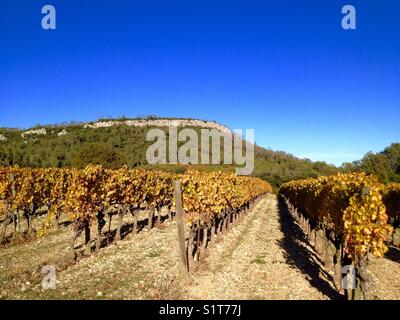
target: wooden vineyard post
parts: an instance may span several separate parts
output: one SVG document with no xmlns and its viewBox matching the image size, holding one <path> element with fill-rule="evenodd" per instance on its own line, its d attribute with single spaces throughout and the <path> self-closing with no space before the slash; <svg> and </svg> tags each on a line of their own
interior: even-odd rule
<svg viewBox="0 0 400 320">
<path fill-rule="evenodd" d="M 192 224 L 192 225 L 190 228 L 188 241 L 187 250 L 187 269 L 189 273 L 193 268 L 195 259 L 195 257 L 196 252 L 194 252 L 195 247 L 194 242 L 197 233 L 196 228 L 197 230 L 197 226 Z"/>
<path fill-rule="evenodd" d="M 19 210 L 16 210 L 15 213 L 15 219 L 14 223 L 15 225 L 15 229 L 19 234 L 20 232 L 20 221 Z M 13 173 L 11 173 L 11 176 L 10 176 L 12 184 L 12 195 L 14 199 L 16 195 L 15 184 L 15 178 Z"/>
<path fill-rule="evenodd" d="M 316 228 L 311 228 L 310 235 L 310 242 L 311 244 L 314 248 L 315 250 L 316 244 Z"/>
<path fill-rule="evenodd" d="M 336 249 L 334 245 L 330 240 L 328 237 L 326 240 L 326 248 L 324 260 L 324 265 L 329 269 L 333 270 L 334 268 L 334 258 Z"/>
<path fill-rule="evenodd" d="M 105 216 L 104 212 L 101 210 L 100 210 L 97 215 L 97 223 L 98 221 L 97 229 L 96 248 L 96 252 L 98 252 L 100 250 L 101 246 L 102 234 L 102 230 L 103 228 L 106 223 L 104 218 Z"/>
<path fill-rule="evenodd" d="M 182 203 L 182 198 L 180 185 L 180 181 L 176 180 L 174 183 L 174 194 L 175 198 L 176 212 L 178 232 L 178 238 L 180 253 L 181 261 L 184 272 L 189 272 L 188 263 L 188 259 L 186 247 L 185 243 L 184 220 L 183 222 L 184 215 Z"/>
<path fill-rule="evenodd" d="M 215 242 L 215 238 L 216 234 L 215 233 L 216 229 L 215 231 L 216 220 L 213 221 L 215 222 L 211 222 L 211 226 L 210 239 L 210 246 L 214 246 Z"/>
<path fill-rule="evenodd" d="M 172 221 L 173 220 L 171 211 L 169 207 L 168 208 L 167 210 L 168 216 L 169 221 Z"/>
<path fill-rule="evenodd" d="M 336 287 L 337 290 L 342 293 L 343 292 L 342 283 L 342 241 L 340 240 L 336 240 L 335 242 L 335 246 L 334 265 L 334 283 Z"/>
<path fill-rule="evenodd" d="M 121 240 L 121 231 L 123 220 L 123 208 L 120 206 L 119 205 L 117 211 L 118 217 L 118 221 L 117 230 L 115 238 L 116 242 L 117 241 Z"/>
<path fill-rule="evenodd" d="M 316 229 L 315 236 L 315 247 L 314 245 L 316 252 L 320 255 L 322 255 L 323 251 L 323 231 L 320 229 Z"/>
<path fill-rule="evenodd" d="M 208 236 L 208 231 L 209 227 L 208 224 L 206 224 L 201 227 L 202 238 L 200 250 L 200 257 L 201 259 L 204 255 L 206 251 Z"/>
<path fill-rule="evenodd" d="M 147 228 L 149 232 L 152 229 L 153 225 L 154 210 L 152 208 L 146 207 L 148 215 L 148 223 Z"/>
<path fill-rule="evenodd" d="M 88 220 L 85 220 L 84 224 L 85 238 L 85 252 L 86 254 L 90 254 L 91 252 L 91 235 L 90 224 Z"/>
<path fill-rule="evenodd" d="M 137 210 L 128 208 L 129 211 L 133 217 L 133 231 L 132 229 L 133 234 L 137 234 L 138 232 L 138 217 L 137 217 L 139 213 L 139 209 Z"/>
<path fill-rule="evenodd" d="M 352 300 L 372 300 L 374 297 L 371 275 L 367 272 L 368 260 L 368 253 L 362 256 L 356 255 L 355 259 L 356 277 L 356 287 L 353 291 Z"/>
<path fill-rule="evenodd" d="M 196 242 L 195 251 L 194 260 L 197 261 L 199 260 L 200 248 L 200 233 L 201 229 L 200 224 L 197 224 L 196 227 Z"/>
</svg>

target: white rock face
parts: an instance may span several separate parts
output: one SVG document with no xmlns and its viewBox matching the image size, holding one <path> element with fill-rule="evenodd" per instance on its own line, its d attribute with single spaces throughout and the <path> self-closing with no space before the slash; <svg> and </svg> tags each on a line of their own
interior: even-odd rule
<svg viewBox="0 0 400 320">
<path fill-rule="evenodd" d="M 68 135 L 68 133 L 64 128 L 62 131 L 58 133 L 58 136 L 61 136 Z"/>
<path fill-rule="evenodd" d="M 29 130 L 22 133 L 21 135 L 24 139 L 26 136 L 33 135 L 46 135 L 46 133 L 47 133 L 45 128 L 41 128 L 39 129 Z"/>
<path fill-rule="evenodd" d="M 5 141 L 8 139 L 2 134 L 0 134 L 0 141 Z"/>
<path fill-rule="evenodd" d="M 91 124 L 87 124 L 83 127 L 88 128 L 100 128 L 109 127 L 117 125 L 124 125 L 138 127 L 152 126 L 157 127 L 166 127 L 170 126 L 185 127 L 189 126 L 205 128 L 212 129 L 216 129 L 222 132 L 231 133 L 230 129 L 224 126 L 214 122 L 210 121 L 195 120 L 183 119 L 176 119 L 172 120 L 166 119 L 150 119 L 148 120 L 132 120 L 110 121 L 101 121 Z"/>
</svg>

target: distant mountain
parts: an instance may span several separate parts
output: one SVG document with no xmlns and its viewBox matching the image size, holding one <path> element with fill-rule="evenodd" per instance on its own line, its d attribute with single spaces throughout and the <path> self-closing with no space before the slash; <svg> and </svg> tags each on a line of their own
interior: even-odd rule
<svg viewBox="0 0 400 320">
<path fill-rule="evenodd" d="M 153 116 L 143 118 L 129 119 L 125 118 L 113 119 L 102 119 L 96 122 L 84 123 L 67 123 L 52 125 L 36 126 L 27 130 L 4 128 L 0 129 L 0 165 L 16 165 L 34 167 L 83 167 L 90 163 L 101 164 L 110 168 L 116 168 L 121 166 L 154 168 L 179 172 L 186 170 L 187 166 L 179 165 L 165 165 L 149 166 L 146 160 L 146 151 L 151 142 L 147 142 L 145 138 L 148 128 L 163 128 L 172 123 L 181 128 L 193 128 L 197 130 L 204 128 L 211 128 L 223 131 L 230 131 L 227 127 L 216 122 L 193 119 L 163 118 Z M 309 160 L 297 158 L 285 152 L 268 150 L 259 146 L 255 146 L 255 166 L 254 175 L 267 180 L 276 187 L 289 180 L 338 172 L 338 168 L 323 162 L 313 162 Z M 197 165 L 196 167 L 202 170 L 233 170 L 234 166 L 224 165 L 203 166 Z"/>
</svg>

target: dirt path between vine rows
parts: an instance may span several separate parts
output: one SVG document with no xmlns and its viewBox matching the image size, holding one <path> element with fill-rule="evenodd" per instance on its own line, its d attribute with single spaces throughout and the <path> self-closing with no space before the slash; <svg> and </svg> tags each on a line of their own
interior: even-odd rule
<svg viewBox="0 0 400 320">
<path fill-rule="evenodd" d="M 226 236 L 211 252 L 204 263 L 203 270 L 199 270 L 192 278 L 193 282 L 185 298 L 192 299 L 322 299 L 338 299 L 339 297 L 329 280 L 329 275 L 325 275 L 321 270 L 319 263 L 311 248 L 306 246 L 300 230 L 280 205 L 275 195 L 267 195 L 246 218 L 243 223 Z"/>
</svg>

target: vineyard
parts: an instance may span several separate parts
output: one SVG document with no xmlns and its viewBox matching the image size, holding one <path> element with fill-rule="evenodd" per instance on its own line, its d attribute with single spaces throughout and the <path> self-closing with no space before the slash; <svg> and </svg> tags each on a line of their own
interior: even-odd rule
<svg viewBox="0 0 400 320">
<path fill-rule="evenodd" d="M 380 258 L 388 251 L 386 242 L 393 231 L 393 225 L 397 226 L 399 222 L 399 197 L 400 186 L 395 184 L 383 185 L 378 182 L 375 177 L 368 176 L 363 173 L 354 173 L 352 174 L 340 174 L 333 176 L 324 176 L 314 179 L 308 179 L 290 182 L 281 186 L 280 193 L 286 199 L 291 211 L 323 258 L 325 265 L 334 270 L 335 276 L 335 285 L 339 291 L 345 290 L 349 300 L 355 295 L 359 298 L 370 298 L 367 268 L 369 253 Z M 354 265 L 357 271 L 357 289 L 342 288 L 342 269 L 343 265 Z"/>
<path fill-rule="evenodd" d="M 91 252 L 91 225 L 96 224 L 96 252 L 100 249 L 102 241 L 102 233 L 107 217 L 110 229 L 112 217 L 117 215 L 119 223 L 116 232 L 116 240 L 120 240 L 123 215 L 133 216 L 133 229 L 136 234 L 138 227 L 138 213 L 144 211 L 148 213 L 148 227 L 152 228 L 154 217 L 159 224 L 161 217 L 161 211 L 166 210 L 171 220 L 175 205 L 174 192 L 174 180 L 181 180 L 186 223 L 190 225 L 199 248 L 200 236 L 205 243 L 210 232 L 211 243 L 227 226 L 236 221 L 240 212 L 248 208 L 259 196 L 272 191 L 269 184 L 257 178 L 239 177 L 229 173 L 215 172 L 207 174 L 192 170 L 183 175 L 154 171 L 121 169 L 117 170 L 107 170 L 99 166 L 88 166 L 84 170 L 68 169 L 32 169 L 13 167 L 0 168 L 0 197 L 2 202 L 1 213 L 3 223 L 1 242 L 6 241 L 6 230 L 11 223 L 15 226 L 11 236 L 21 232 L 21 218 L 26 219 L 27 230 L 23 233 L 28 236 L 34 233 L 39 237 L 44 237 L 53 224 L 59 226 L 60 215 L 65 215 L 74 226 L 74 234 L 71 240 L 71 251 L 74 252 L 76 238 L 84 232 L 87 252 Z M 38 230 L 33 230 L 33 221 L 39 212 L 43 213 L 43 209 L 46 213 L 46 219 Z"/>
<path fill-rule="evenodd" d="M 399 246 L 400 184 L 380 184 L 376 178 L 361 173 L 341 174 L 288 182 L 280 187 L 279 194 L 285 206 L 273 195 L 271 186 L 259 178 L 239 176 L 226 172 L 202 172 L 192 169 L 182 174 L 151 170 L 121 168 L 113 170 L 91 165 L 82 170 L 74 169 L 0 167 L 0 213 L 2 250 L 0 280 L 4 287 L 11 286 L 5 296 L 16 294 L 14 282 L 21 277 L 24 292 L 26 283 L 37 282 L 40 276 L 27 276 L 30 272 L 50 262 L 55 264 L 64 275 L 59 285 L 61 292 L 74 298 L 79 292 L 74 291 L 81 278 L 100 270 L 103 278 L 108 279 L 114 271 L 127 276 L 130 263 L 136 265 L 135 270 L 142 270 L 142 261 L 154 261 L 136 275 L 147 280 L 150 286 L 160 281 L 161 273 L 168 272 L 163 278 L 186 288 L 183 294 L 176 289 L 155 287 L 150 293 L 133 294 L 136 285 L 121 293 L 118 286 L 107 294 L 137 298 L 168 297 L 191 298 L 208 298 L 201 293 L 206 291 L 215 298 L 224 298 L 228 291 L 229 297 L 267 299 L 272 295 L 282 298 L 338 298 L 337 294 L 342 294 L 348 299 L 373 299 L 373 284 L 369 270 L 371 255 L 383 260 L 390 246 Z M 343 287 L 343 267 L 353 265 L 357 275 L 355 289 Z M 182 214 L 184 226 L 184 248 L 179 251 L 175 225 L 179 226 L 179 209 Z M 190 279 L 182 278 L 182 268 L 176 268 L 184 249 Z M 33 297 L 48 297 L 38 285 Z M 286 275 L 272 282 L 271 273 L 282 273 Z M 205 262 L 213 273 L 200 274 Z M 289 281 L 294 282 L 286 295 L 279 287 L 287 287 Z M 302 272 L 301 276 L 292 270 L 291 263 Z M 27 265 L 14 267 L 19 258 Z M 315 275 L 316 271 L 326 274 L 326 279 Z M 146 273 L 149 269 L 157 270 L 151 277 Z M 123 266 L 113 263 L 125 258 Z M 31 246 L 36 254 L 25 253 Z M 296 229 L 296 225 L 300 227 L 305 239 Z M 99 286 L 97 282 L 90 285 L 98 290 Z M 385 262 L 392 269 L 394 262 Z M 311 286 L 305 281 L 310 276 Z M 104 263 L 114 267 L 103 268 Z M 286 209 L 294 222 L 285 214 Z M 128 229 L 132 236 L 125 237 Z M 273 238 L 283 237 L 279 242 Z M 255 296 L 255 287 L 260 294 Z M 265 276 L 268 280 L 258 281 Z M 315 292 L 316 282 L 319 292 Z M 107 286 L 100 292 L 109 290 Z"/>
</svg>

